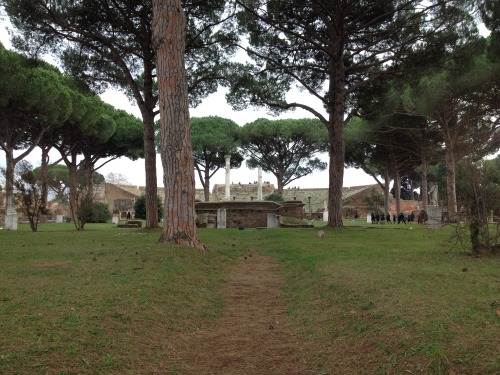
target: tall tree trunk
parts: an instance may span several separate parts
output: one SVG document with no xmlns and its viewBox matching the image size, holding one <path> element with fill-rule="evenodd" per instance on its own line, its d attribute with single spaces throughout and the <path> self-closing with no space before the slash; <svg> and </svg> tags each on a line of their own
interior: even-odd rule
<svg viewBox="0 0 500 375">
<path fill-rule="evenodd" d="M 448 216 L 449 220 L 453 220 L 457 219 L 457 208 L 456 189 L 455 166 L 455 159 L 453 147 L 452 143 L 445 140 L 445 162 L 447 182 L 447 194 Z"/>
<path fill-rule="evenodd" d="M 73 163 L 67 164 L 69 177 L 69 199 L 70 215 L 77 230 L 82 230 L 79 222 L 77 213 L 78 209 L 78 200 L 79 202 L 78 195 L 79 195 L 78 190 L 78 172 L 76 163 L 71 162 Z"/>
<path fill-rule="evenodd" d="M 6 186 L 6 212 L 9 213 L 11 209 L 15 209 L 14 198 L 14 176 L 15 160 L 13 154 L 13 148 L 4 149 L 6 156 L 6 177 L 5 175 L 6 181 L 5 180 Z"/>
<path fill-rule="evenodd" d="M 429 164 L 425 156 L 422 159 L 422 164 L 421 169 L 422 167 L 421 176 L 422 181 L 421 184 L 421 192 L 422 208 L 426 213 L 428 210 L 428 166 Z"/>
<path fill-rule="evenodd" d="M 77 230 L 84 230 L 80 226 L 77 213 L 79 201 L 78 182 L 77 152 L 72 149 L 68 155 L 66 155 L 63 148 L 55 146 L 55 147 L 59 152 L 64 162 L 68 169 L 68 178 L 69 202 L 70 216 Z"/>
<path fill-rule="evenodd" d="M 282 174 L 280 170 L 280 172 L 278 172 L 276 178 L 277 176 L 277 194 L 278 194 L 282 196 L 283 194 L 284 189 L 283 180 L 283 172 Z"/>
<path fill-rule="evenodd" d="M 40 176 L 41 184 L 41 207 L 43 207 L 42 217 L 41 222 L 44 223 L 47 221 L 46 211 L 48 204 L 48 181 L 49 159 L 49 147 L 41 146 L 42 153 L 41 158 Z"/>
<path fill-rule="evenodd" d="M 390 198 L 390 179 L 389 168 L 390 167 L 386 166 L 384 172 L 384 184 L 383 188 L 384 194 L 384 214 L 386 215 L 391 212 L 390 211 L 390 206 L 389 202 Z"/>
<path fill-rule="evenodd" d="M 396 158 L 394 151 L 391 146 L 390 152 L 390 156 L 391 166 L 393 171 L 394 183 L 393 187 L 394 191 L 394 196 L 396 203 L 396 215 L 399 215 L 401 212 L 401 179 Z"/>
<path fill-rule="evenodd" d="M 399 215 L 401 212 L 401 196 L 400 198 L 401 190 L 401 178 L 395 161 L 394 163 L 394 193 L 396 204 L 396 215 Z"/>
<path fill-rule="evenodd" d="M 164 173 L 165 199 L 164 228 L 159 241 L 197 248 L 205 248 L 197 237 L 196 227 L 194 166 L 190 132 L 187 81 L 184 58 L 185 50 L 186 26 L 186 19 L 180 0 L 153 0 L 153 44 L 156 52 L 161 130 L 161 155 Z"/>
<path fill-rule="evenodd" d="M 144 148 L 145 170 L 145 179 L 146 184 L 145 188 L 146 208 L 146 228 L 158 228 L 157 183 L 156 158 L 156 150 L 154 128 L 154 118 L 150 111 L 145 111 L 142 113 L 144 129 Z"/>
<path fill-rule="evenodd" d="M 342 49 L 342 41 L 339 40 L 334 47 L 335 52 L 335 60 L 332 59 L 330 70 L 333 73 L 331 77 L 329 90 L 330 96 L 330 113 L 328 130 L 329 132 L 329 151 L 330 155 L 329 166 L 328 220 L 328 227 L 339 227 L 343 226 L 342 211 L 342 193 L 345 156 L 344 123 L 345 97 L 345 70 Z M 340 34 L 343 31 L 339 30 Z"/>
<path fill-rule="evenodd" d="M 421 133 L 422 137 L 421 150 L 421 170 L 421 192 L 422 208 L 426 213 L 428 210 L 428 172 L 429 160 L 428 155 L 429 135 L 428 122 L 426 118 L 422 118 L 421 123 Z"/>
<path fill-rule="evenodd" d="M 210 171 L 208 167 L 208 163 L 207 162 L 207 166 L 204 171 L 204 183 L 202 184 L 204 189 L 204 198 L 205 202 L 209 202 L 210 198 Z"/>
</svg>

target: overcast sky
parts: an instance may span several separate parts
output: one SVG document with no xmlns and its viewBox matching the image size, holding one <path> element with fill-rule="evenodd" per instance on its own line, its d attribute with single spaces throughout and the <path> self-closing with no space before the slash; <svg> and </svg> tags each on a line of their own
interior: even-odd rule
<svg viewBox="0 0 500 375">
<path fill-rule="evenodd" d="M 216 93 L 208 96 L 198 107 L 190 109 L 190 117 L 218 116 L 231 119 L 241 126 L 247 123 L 263 117 L 274 119 L 283 118 L 296 118 L 313 117 L 307 111 L 297 110 L 275 117 L 268 115 L 264 109 L 256 111 L 249 109 L 242 111 L 234 111 L 226 102 L 223 88 Z M 120 158 L 107 164 L 98 171 L 105 176 L 111 172 L 123 175 L 132 185 L 145 185 L 144 160 L 131 161 L 126 158 Z M 124 110 L 141 118 L 140 112 L 137 106 L 129 101 L 122 93 L 110 89 L 101 96 L 103 100 L 116 107 Z M 305 188 L 328 188 L 328 170 L 321 172 L 317 172 L 292 182 L 289 186 Z M 374 179 L 360 170 L 346 168 L 344 176 L 344 186 L 351 186 L 371 184 L 375 183 Z M 257 181 L 257 170 L 249 170 L 244 165 L 238 169 L 231 170 L 231 181 L 235 183 L 245 183 Z M 7 27 L 11 27 L 9 21 L 0 19 L 0 42 L 7 48 L 11 48 Z M 225 184 L 225 172 L 221 169 L 211 178 L 211 187 L 215 184 Z M 36 149 L 27 158 L 34 166 L 38 166 L 40 162 L 40 152 Z M 158 184 L 163 187 L 163 175 L 161 161 L 157 156 L 157 164 Z M 271 174 L 263 173 L 263 181 L 269 181 L 276 185 L 276 178 Z M 0 151 L 0 165 L 5 167 L 5 154 Z M 315 109 L 323 108 L 321 104 L 311 99 L 311 103 Z M 303 102 L 304 93 L 289 93 L 292 100 L 294 95 L 300 95 Z M 196 187 L 201 189 L 201 185 L 196 174 Z M 56 151 L 50 156 L 54 160 L 59 157 Z M 328 155 L 324 154 L 320 157 L 328 163 Z"/>
</svg>

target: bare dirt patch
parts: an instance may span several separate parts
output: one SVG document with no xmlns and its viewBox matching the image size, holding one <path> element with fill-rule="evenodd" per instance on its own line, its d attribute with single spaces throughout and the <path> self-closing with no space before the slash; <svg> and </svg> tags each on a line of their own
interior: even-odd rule
<svg viewBox="0 0 500 375">
<path fill-rule="evenodd" d="M 179 337 L 175 345 L 176 368 L 180 374 L 229 374 L 233 375 L 244 374 L 300 374 L 309 373 L 302 359 L 303 346 L 287 320 L 282 293 L 279 265 L 270 258 L 256 254 L 250 254 L 241 260 L 229 276 L 221 292 L 226 303 L 219 318 L 210 326 Z"/>
</svg>

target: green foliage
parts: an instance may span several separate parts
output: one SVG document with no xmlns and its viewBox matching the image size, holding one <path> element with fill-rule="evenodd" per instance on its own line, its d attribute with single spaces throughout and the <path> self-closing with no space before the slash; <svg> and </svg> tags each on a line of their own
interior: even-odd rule
<svg viewBox="0 0 500 375">
<path fill-rule="evenodd" d="M 500 226 L 495 224 L 489 223 L 491 215 L 500 216 L 500 169 L 497 167 L 500 162 L 500 155 L 495 160 L 484 160 L 477 162 L 472 162 L 469 160 L 464 160 L 457 165 L 457 199 L 458 203 L 461 208 L 461 214 L 467 224 L 466 226 L 459 224 L 456 227 L 456 241 L 466 247 L 471 249 L 473 253 L 479 254 L 484 252 L 489 253 L 500 252 Z"/>
<path fill-rule="evenodd" d="M 190 118 L 191 135 L 191 139 L 193 151 L 194 164 L 205 192 L 205 200 L 209 200 L 210 179 L 212 175 L 220 169 L 225 167 L 225 156 L 230 154 L 230 168 L 235 169 L 240 167 L 243 159 L 243 156 L 239 149 L 239 143 L 237 139 L 237 134 L 239 127 L 234 121 L 216 116 L 199 118 Z"/>
<path fill-rule="evenodd" d="M 261 166 L 264 171 L 271 173 L 278 179 L 278 193 L 282 193 L 283 187 L 299 178 L 306 176 L 317 170 L 326 170 L 327 164 L 314 155 L 326 151 L 328 146 L 328 132 L 323 123 L 314 119 L 301 119 L 275 120 L 259 119 L 243 126 L 238 133 L 243 149 L 248 156 L 247 165 L 250 169 Z"/>
<path fill-rule="evenodd" d="M 107 205 L 99 202 L 92 202 L 90 209 L 86 218 L 86 223 L 105 223 L 109 221 L 112 217 L 111 213 L 110 213 Z"/>
<path fill-rule="evenodd" d="M 490 32 L 490 36 L 488 39 L 488 58 L 492 61 L 497 61 L 500 56 L 500 6 L 497 0 L 482 0 L 480 3 L 480 11 L 482 19 L 486 27 Z"/>
<path fill-rule="evenodd" d="M 281 194 L 273 193 L 268 195 L 264 198 L 264 200 L 269 201 L 281 202 L 285 200 Z"/>
<path fill-rule="evenodd" d="M 142 219 L 146 220 L 147 211 L 146 210 L 146 199 L 145 195 L 141 195 L 141 196 L 137 198 L 134 205 L 135 217 L 135 218 Z M 158 216 L 158 220 L 160 223 L 162 216 L 163 218 L 163 203 L 160 197 L 158 195 L 157 198 Z"/>
<path fill-rule="evenodd" d="M 57 164 L 48 169 L 47 176 L 47 180 L 48 186 L 56 201 L 63 203 L 68 203 L 68 194 L 67 190 L 69 185 L 69 175 L 68 166 L 61 164 Z M 33 171 L 39 175 L 40 175 L 41 167 L 38 167 Z"/>
<path fill-rule="evenodd" d="M 231 168 L 239 168 L 243 159 L 241 154 L 238 152 L 239 144 L 237 137 L 239 127 L 234 121 L 216 116 L 197 118 L 190 118 L 191 134 L 191 138 L 195 165 L 197 165 L 202 169 L 206 168 L 210 170 L 215 171 L 225 166 L 225 155 L 231 155 Z"/>
<path fill-rule="evenodd" d="M 87 220 L 91 217 L 93 204 L 92 198 L 84 192 L 81 193 L 82 195 L 78 201 L 76 212 L 76 217 L 74 217 L 75 221 L 75 225 L 78 230 L 84 230 Z"/>
</svg>

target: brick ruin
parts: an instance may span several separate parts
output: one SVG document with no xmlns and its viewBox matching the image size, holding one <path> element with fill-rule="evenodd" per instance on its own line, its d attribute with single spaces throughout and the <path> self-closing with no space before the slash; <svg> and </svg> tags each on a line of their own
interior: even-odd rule
<svg viewBox="0 0 500 375">
<path fill-rule="evenodd" d="M 268 214 L 275 214 L 278 216 L 292 217 L 300 220 L 304 219 L 304 203 L 296 201 L 275 202 L 269 201 L 235 201 L 203 202 L 196 202 L 196 211 L 199 218 L 199 226 L 208 226 L 213 225 L 219 209 L 226 209 L 226 228 L 237 228 L 242 225 L 244 227 L 267 227 Z"/>
</svg>

